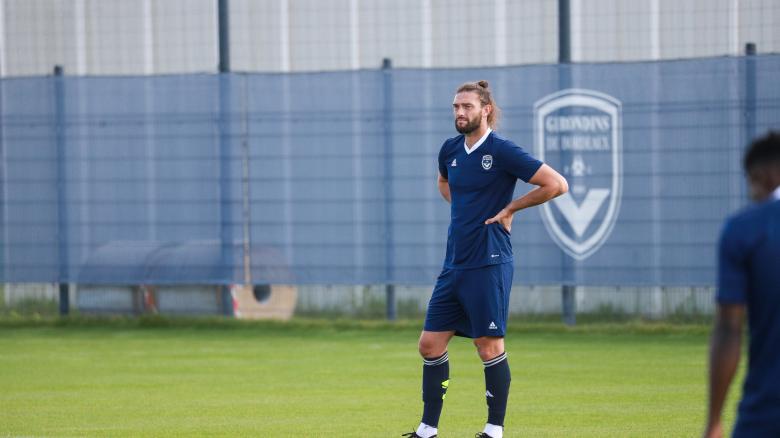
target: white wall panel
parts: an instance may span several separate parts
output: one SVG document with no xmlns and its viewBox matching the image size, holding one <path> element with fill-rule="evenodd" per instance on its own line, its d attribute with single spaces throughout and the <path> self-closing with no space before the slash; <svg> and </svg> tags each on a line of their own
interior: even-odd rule
<svg viewBox="0 0 780 438">
<path fill-rule="evenodd" d="M 305 70 L 310 71 L 346 69 L 350 69 L 350 41 L 349 0 L 295 0 L 290 2 L 290 61 L 292 70 Z"/>
<path fill-rule="evenodd" d="M 153 27 L 154 72 L 159 73 L 212 72 L 217 70 L 218 62 L 216 4 L 216 0 L 151 0 L 154 20 Z"/>
<path fill-rule="evenodd" d="M 5 75 L 10 76 L 37 75 L 51 74 L 55 65 L 63 65 L 68 73 L 75 61 L 73 8 L 67 3 L 48 0 L 5 0 L 5 15 L 2 29 L 5 39 Z"/>
<path fill-rule="evenodd" d="M 650 2 L 646 0 L 629 2 L 617 0 L 590 0 L 581 2 L 580 16 L 581 29 L 579 45 L 580 58 L 573 61 L 594 62 L 600 62 L 618 60 L 625 61 L 651 58 L 652 33 L 651 29 Z"/>
<path fill-rule="evenodd" d="M 660 32 L 661 58 L 669 59 L 712 56 L 733 54 L 732 47 L 730 40 L 733 30 L 731 11 L 730 5 L 733 0 L 661 0 L 660 7 Z"/>
<path fill-rule="evenodd" d="M 493 65 L 495 60 L 494 2 L 476 2 L 468 0 L 434 0 L 432 4 L 432 47 L 433 67 L 453 67 L 484 66 Z"/>
<path fill-rule="evenodd" d="M 288 32 L 281 20 L 281 7 L 288 2 L 278 1 L 280 0 L 259 2 L 255 0 L 232 0 L 230 4 L 230 14 L 231 62 L 233 71 L 282 71 L 282 32 Z"/>
<path fill-rule="evenodd" d="M 360 63 L 361 68 L 379 68 L 383 58 L 391 58 L 395 67 L 414 67 L 419 68 L 424 65 L 424 53 L 422 39 L 424 26 L 430 28 L 431 22 L 425 22 L 421 7 L 423 2 L 419 0 L 378 0 L 374 1 L 360 1 L 359 6 L 359 29 L 360 39 L 359 43 Z"/>
<path fill-rule="evenodd" d="M 314 71 L 380 67 L 382 58 L 392 58 L 395 67 L 458 67 L 554 63 L 557 59 L 557 0 L 230 0 L 231 68 L 236 71 Z M 10 76 L 51 74 L 54 65 L 63 65 L 67 74 L 128 74 L 214 72 L 217 68 L 217 0 L 3 0 L 3 75 Z M 576 62 L 600 62 L 682 58 L 742 54 L 746 42 L 756 42 L 760 53 L 780 52 L 780 0 L 570 0 L 574 8 L 572 53 Z"/>
<path fill-rule="evenodd" d="M 743 50 L 746 43 L 751 42 L 755 42 L 759 53 L 773 52 L 774 53 L 780 52 L 780 1 L 774 0 L 747 0 L 739 2 L 740 44 Z"/>
<path fill-rule="evenodd" d="M 530 0 L 519 2 L 509 0 L 507 4 L 507 63 L 511 65 L 524 64 L 553 63 L 558 61 L 558 25 L 557 2 L 545 0 Z"/>
<path fill-rule="evenodd" d="M 143 11 L 139 2 L 129 2 L 125 0 L 86 0 L 86 16 L 84 23 L 86 30 L 86 66 L 88 74 L 144 74 L 144 58 Z"/>
</svg>

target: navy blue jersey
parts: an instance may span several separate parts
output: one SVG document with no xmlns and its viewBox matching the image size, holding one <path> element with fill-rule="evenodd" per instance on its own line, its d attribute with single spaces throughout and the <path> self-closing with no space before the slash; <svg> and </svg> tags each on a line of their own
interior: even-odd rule
<svg viewBox="0 0 780 438">
<path fill-rule="evenodd" d="M 717 301 L 722 304 L 745 304 L 747 308 L 749 335 L 748 371 L 744 382 L 743 397 L 739 407 L 739 421 L 745 424 L 775 422 L 780 418 L 780 201 L 776 199 L 752 206 L 730 218 L 726 223 L 722 232 L 719 248 L 719 267 Z"/>
<path fill-rule="evenodd" d="M 511 202 L 517 179 L 529 181 L 542 164 L 514 143 L 490 131 L 483 143 L 475 145 L 470 152 L 466 151 L 464 134 L 447 140 L 442 145 L 438 158 L 439 172 L 449 183 L 451 198 L 451 216 L 444 267 L 450 269 L 467 269 L 513 261 L 510 233 L 499 223 L 484 225 L 485 221 L 494 216 Z"/>
</svg>

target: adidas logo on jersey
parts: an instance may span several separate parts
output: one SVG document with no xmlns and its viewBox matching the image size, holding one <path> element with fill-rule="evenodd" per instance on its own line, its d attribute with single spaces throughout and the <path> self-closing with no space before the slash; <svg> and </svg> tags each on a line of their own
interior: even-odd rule
<svg viewBox="0 0 780 438">
<path fill-rule="evenodd" d="M 492 320 L 489 326 L 489 329 L 492 330 L 496 330 L 498 328 L 494 322 Z"/>
<path fill-rule="evenodd" d="M 451 164 L 451 167 L 457 167 L 457 163 L 456 159 L 454 159 Z"/>
</svg>

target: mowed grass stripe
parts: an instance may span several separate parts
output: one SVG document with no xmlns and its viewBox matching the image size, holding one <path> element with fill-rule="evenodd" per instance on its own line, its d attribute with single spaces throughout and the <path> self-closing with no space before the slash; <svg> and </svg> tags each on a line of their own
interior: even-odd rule
<svg viewBox="0 0 780 438">
<path fill-rule="evenodd" d="M 419 422 L 421 362 L 416 352 L 417 328 L 412 325 L 329 326 L 325 324 L 264 325 L 233 330 L 222 327 L 140 328 L 92 325 L 88 327 L 5 327 L 0 330 L 0 436 L 142 436 L 391 437 L 412 429 Z M 513 376 L 506 437 L 698 436 L 704 421 L 707 336 L 702 331 L 636 332 L 601 327 L 590 334 L 586 329 L 570 331 L 536 329 L 511 332 L 506 342 Z M 440 426 L 440 437 L 471 437 L 484 426 L 485 408 L 482 366 L 469 340 L 456 338 L 450 347 L 451 381 Z M 732 389 L 726 420 L 730 428 L 738 387 Z"/>
</svg>

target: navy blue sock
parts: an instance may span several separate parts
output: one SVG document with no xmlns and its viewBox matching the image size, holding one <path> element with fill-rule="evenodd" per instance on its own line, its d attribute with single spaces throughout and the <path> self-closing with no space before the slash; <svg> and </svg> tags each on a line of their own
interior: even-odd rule
<svg viewBox="0 0 780 438">
<path fill-rule="evenodd" d="M 424 358 L 422 385 L 424 408 L 423 412 L 422 423 L 432 427 L 437 427 L 442 409 L 444 400 L 449 383 L 449 369 L 448 354 L 446 351 L 442 356 L 434 358 Z"/>
<path fill-rule="evenodd" d="M 510 386 L 511 376 L 506 354 L 505 352 L 492 359 L 483 362 L 484 366 L 486 389 L 486 396 L 488 408 L 488 423 L 499 426 L 503 426 Z"/>
</svg>

